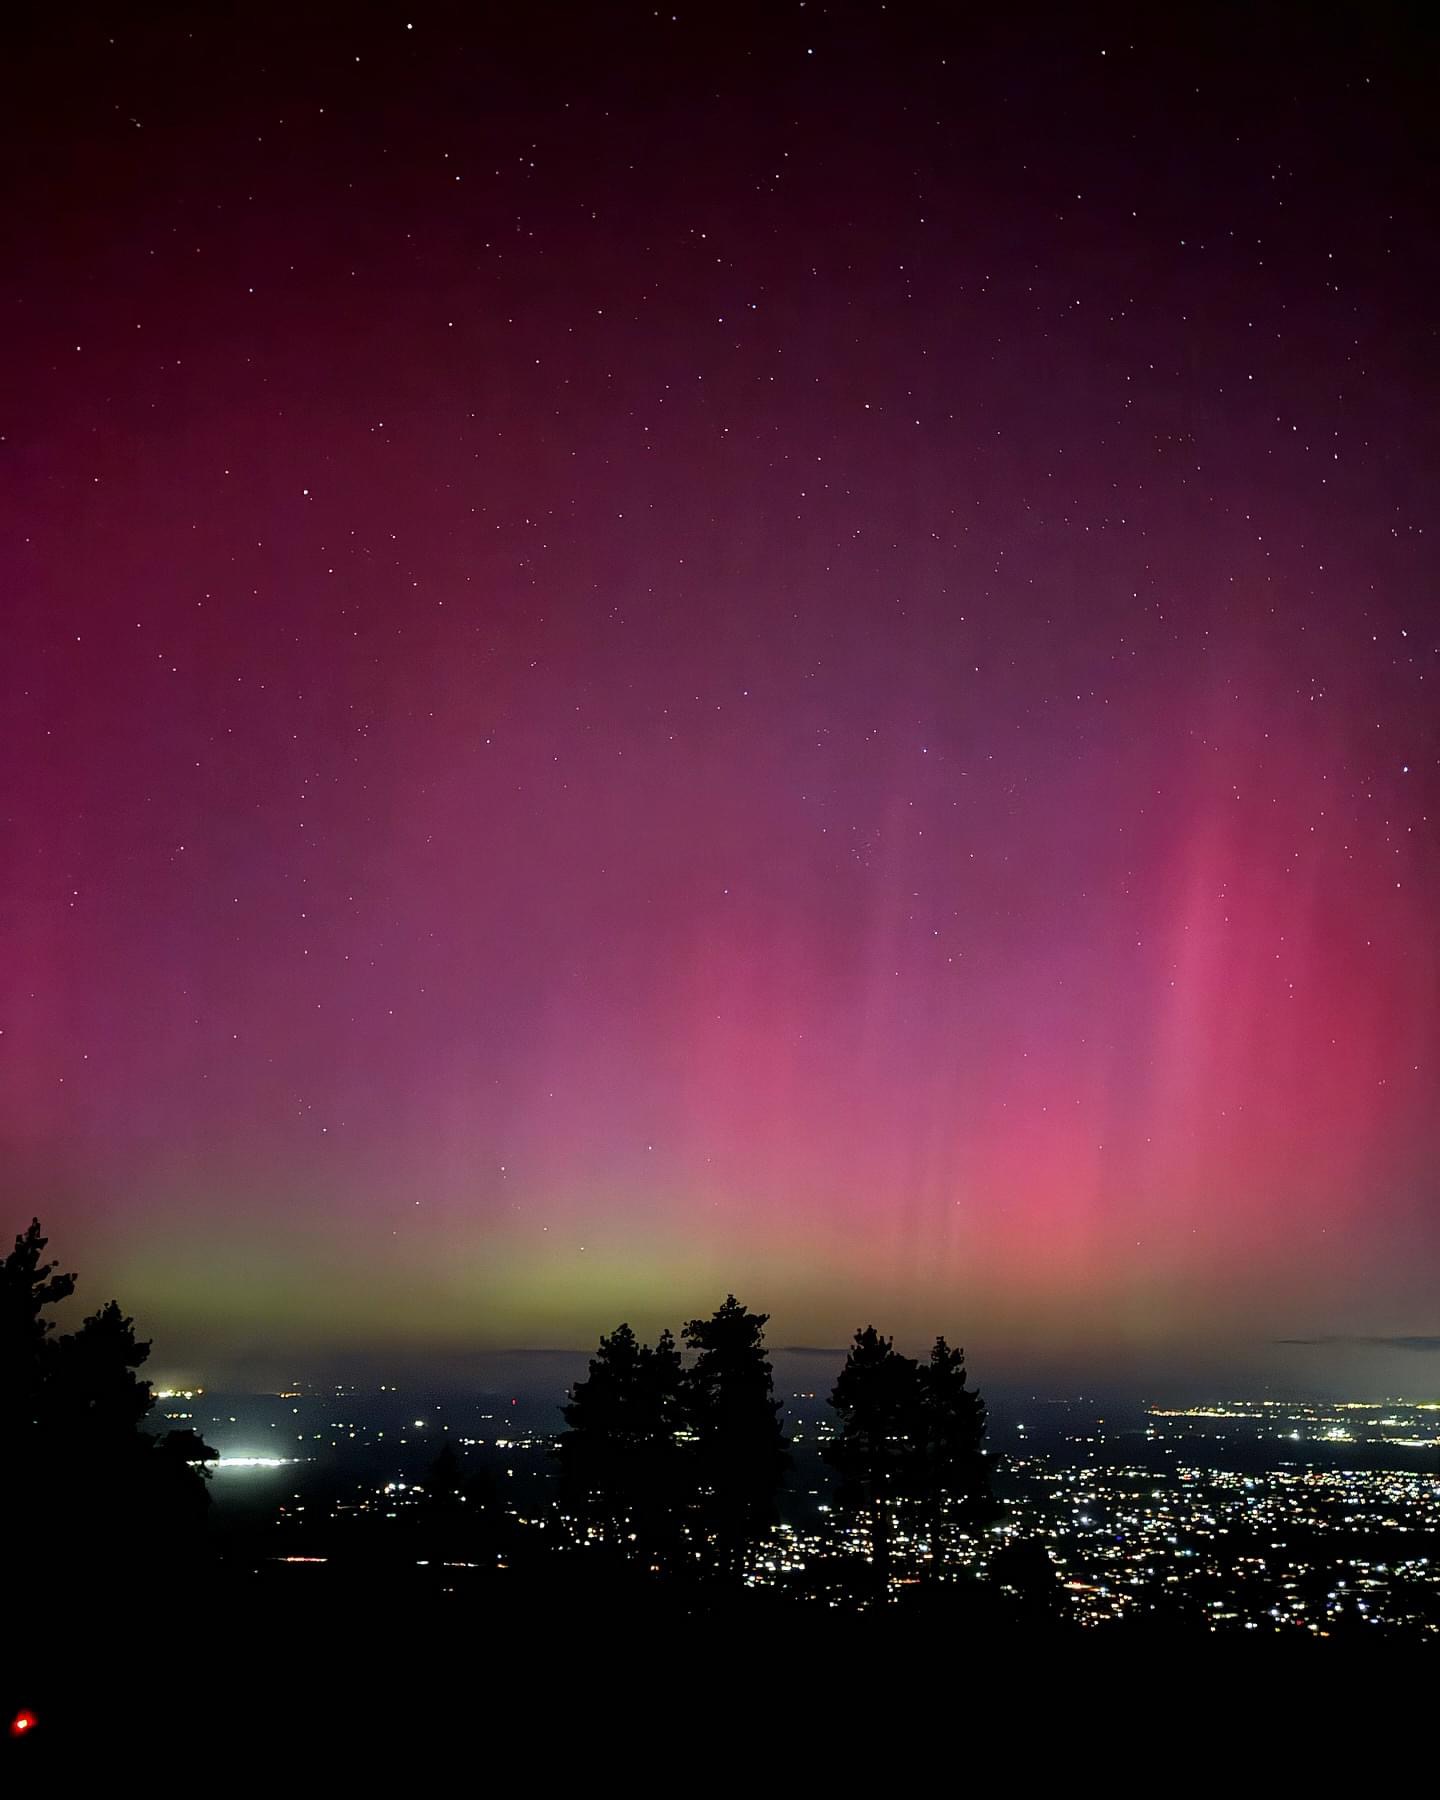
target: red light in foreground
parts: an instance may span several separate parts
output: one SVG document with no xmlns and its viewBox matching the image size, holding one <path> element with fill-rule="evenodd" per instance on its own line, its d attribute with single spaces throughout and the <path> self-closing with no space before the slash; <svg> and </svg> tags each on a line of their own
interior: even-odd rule
<svg viewBox="0 0 1440 1800">
<path fill-rule="evenodd" d="M 35 1715 L 31 1712 L 22 1710 L 15 1715 L 10 1726 L 10 1734 L 14 1737 L 20 1737 L 26 1735 L 37 1723 Z"/>
</svg>

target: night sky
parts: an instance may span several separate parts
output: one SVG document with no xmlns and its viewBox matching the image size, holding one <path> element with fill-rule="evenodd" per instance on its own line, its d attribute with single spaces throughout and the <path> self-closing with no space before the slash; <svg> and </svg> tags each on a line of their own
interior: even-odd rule
<svg viewBox="0 0 1440 1800">
<path fill-rule="evenodd" d="M 943 1329 L 982 1379 L 1273 1379 L 1385 1392 L 1440 1384 L 1440 1079 L 1436 496 L 1435 38 L 1387 7 L 1034 12 L 777 2 L 763 7 L 357 6 L 19 9 L 5 27 L 0 719 L 0 1161 L 15 1229 L 37 1210 L 92 1304 L 117 1291 L 170 1367 L 214 1381 L 265 1363 L 585 1344 L 623 1317 L 649 1331 L 738 1294 L 773 1315 L 772 1342 L 834 1346 L 871 1318 L 910 1348 Z"/>
</svg>

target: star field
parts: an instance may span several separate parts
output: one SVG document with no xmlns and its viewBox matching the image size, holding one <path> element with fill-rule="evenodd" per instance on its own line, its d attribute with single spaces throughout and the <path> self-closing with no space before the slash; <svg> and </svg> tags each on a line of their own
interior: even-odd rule
<svg viewBox="0 0 1440 1800">
<path fill-rule="evenodd" d="M 10 33 L 0 515 L 5 880 L 0 932 L 0 1143 L 17 1226 L 39 1210 L 61 1255 L 197 1369 L 259 1353 L 583 1343 L 624 1316 L 647 1329 L 741 1292 L 792 1342 L 837 1343 L 870 1317 L 905 1338 L 943 1330 L 1010 1370 L 1283 1368 L 1274 1339 L 1436 1331 L 1437 976 L 1434 233 L 1425 169 L 1434 42 L 1408 14 L 1030 12 L 1006 21 L 902 5 L 749 8 L 361 7 L 32 18 Z"/>
</svg>

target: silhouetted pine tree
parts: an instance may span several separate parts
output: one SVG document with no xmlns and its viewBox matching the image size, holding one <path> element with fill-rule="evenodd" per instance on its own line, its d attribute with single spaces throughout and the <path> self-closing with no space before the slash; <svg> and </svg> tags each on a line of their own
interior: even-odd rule
<svg viewBox="0 0 1440 1800">
<path fill-rule="evenodd" d="M 700 1518 L 712 1551 L 715 1571 L 728 1579 L 740 1575 L 747 1545 L 774 1519 L 776 1493 L 788 1458 L 773 1390 L 773 1371 L 764 1349 L 764 1328 L 770 1316 L 751 1313 L 731 1294 L 709 1319 L 693 1319 L 684 1326 L 684 1341 L 698 1356 L 683 1378 L 687 1418 L 695 1437 L 695 1466 L 700 1489 Z"/>
<path fill-rule="evenodd" d="M 493 1484 L 482 1468 L 467 1467 L 451 1441 L 445 1441 L 429 1465 L 422 1480 L 424 1503 L 417 1516 L 417 1546 L 431 1561 L 490 1561 L 498 1548 L 501 1536 Z"/>
<path fill-rule="evenodd" d="M 1069 1600 L 1055 1564 L 1044 1544 L 1035 1539 L 1012 1539 L 994 1552 L 988 1564 L 989 1578 L 1010 1601 L 1013 1622 L 1028 1633 L 1061 1627 L 1070 1620 Z"/>
<path fill-rule="evenodd" d="M 48 1240 L 42 1235 L 36 1219 L 25 1233 L 17 1235 L 13 1250 L 0 1265 L 0 1428 L 6 1442 L 19 1451 L 39 1428 L 52 1322 L 43 1311 L 73 1294 L 76 1278 L 73 1273 L 57 1273 L 58 1263 L 39 1261 Z"/>
<path fill-rule="evenodd" d="M 78 1331 L 56 1335 L 45 1310 L 73 1294 L 75 1277 L 40 1259 L 48 1241 L 35 1220 L 0 1265 L 0 1446 L 8 1464 L 3 1496 L 5 1542 L 25 1545 L 31 1567 L 62 1566 L 95 1584 L 143 1578 L 148 1571 L 142 1547 L 163 1544 L 172 1559 L 203 1518 L 209 1499 L 199 1465 L 216 1455 L 193 1431 L 172 1431 L 158 1437 L 141 1428 L 154 1402 L 150 1384 L 135 1373 L 149 1354 L 150 1344 L 137 1341 L 132 1322 L 113 1301 L 83 1321 Z"/>
<path fill-rule="evenodd" d="M 433 1507 L 440 1509 L 451 1508 L 465 1501 L 460 1460 L 452 1444 L 445 1442 L 427 1468 L 423 1485 Z"/>
<path fill-rule="evenodd" d="M 673 1335 L 666 1329 L 654 1347 L 641 1344 L 627 1323 L 602 1338 L 586 1379 L 576 1384 L 563 1411 L 567 1427 L 555 1447 L 570 1495 L 600 1524 L 608 1539 L 654 1555 L 673 1541 L 682 1475 L 679 1433 L 683 1425 L 680 1358 Z"/>
<path fill-rule="evenodd" d="M 889 1591 L 895 1506 L 912 1486 L 921 1426 L 919 1370 L 915 1361 L 895 1351 L 892 1339 L 880 1335 L 873 1326 L 858 1330 L 828 1402 L 840 1418 L 840 1434 L 826 1448 L 823 1455 L 840 1477 L 837 1500 L 868 1521 L 877 1585 L 882 1595 Z"/>
<path fill-rule="evenodd" d="M 913 1489 L 925 1512 L 934 1556 L 938 1557 L 944 1519 L 970 1526 L 984 1523 L 995 1513 L 984 1446 L 987 1425 L 986 1407 L 978 1392 L 968 1387 L 963 1350 L 950 1348 L 943 1336 L 937 1338 L 927 1362 L 917 1367 L 918 1399 Z"/>
</svg>

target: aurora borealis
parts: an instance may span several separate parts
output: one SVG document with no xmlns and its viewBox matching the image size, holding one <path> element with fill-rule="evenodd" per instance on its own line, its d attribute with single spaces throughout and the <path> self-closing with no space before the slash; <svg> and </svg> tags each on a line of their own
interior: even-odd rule
<svg viewBox="0 0 1440 1800">
<path fill-rule="evenodd" d="M 119 1293 L 169 1363 L 210 1376 L 257 1360 L 583 1344 L 624 1317 L 646 1332 L 737 1293 L 771 1313 L 776 1343 L 835 1345 L 870 1318 L 908 1342 L 946 1331 L 986 1374 L 1309 1370 L 1286 1338 L 1336 1338 L 1325 1373 L 1381 1392 L 1433 1379 L 1440 1310 L 1434 244 L 1425 173 L 1434 42 L 1403 14 L 1053 14 L 792 4 L 750 8 L 208 8 L 188 21 L 101 9 L 11 28 L 0 552 L 5 599 L 0 1144 L 17 1229 L 37 1210 L 88 1301 Z"/>
</svg>

